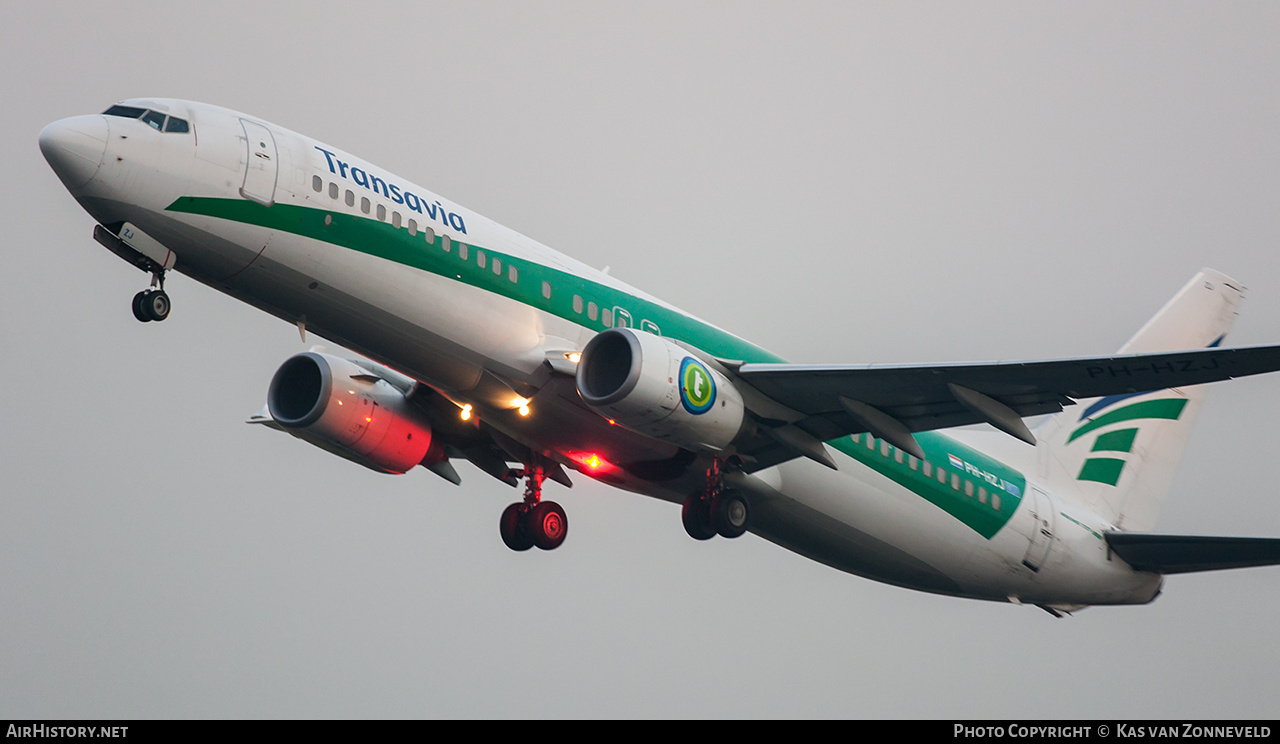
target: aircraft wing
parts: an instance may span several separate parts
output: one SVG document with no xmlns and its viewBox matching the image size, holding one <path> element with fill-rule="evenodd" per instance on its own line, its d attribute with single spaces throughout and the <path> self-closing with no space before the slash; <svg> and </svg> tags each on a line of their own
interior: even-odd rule
<svg viewBox="0 0 1280 744">
<path fill-rule="evenodd" d="M 919 457 L 923 456 L 909 433 L 986 422 L 1029 443 L 1036 441 L 1020 418 L 1056 412 L 1080 399 L 1127 394 L 1194 385 L 1280 370 L 1280 345 L 1223 349 L 1213 348 L 1175 352 L 1057 360 L 926 365 L 884 365 L 836 366 L 754 363 L 734 365 L 738 378 L 777 403 L 802 415 L 798 421 L 761 422 L 787 429 L 795 440 L 797 427 L 819 442 L 866 430 Z"/>
</svg>

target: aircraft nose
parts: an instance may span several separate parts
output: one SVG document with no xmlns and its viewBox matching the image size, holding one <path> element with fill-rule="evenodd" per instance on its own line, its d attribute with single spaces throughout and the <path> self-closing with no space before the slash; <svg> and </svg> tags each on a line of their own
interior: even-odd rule
<svg viewBox="0 0 1280 744">
<path fill-rule="evenodd" d="M 50 124 L 41 131 L 39 138 L 40 149 L 52 168 L 68 189 L 74 191 L 88 184 L 102 164 L 108 140 L 109 126 L 105 116 L 99 115 L 89 115 L 63 119 Z"/>
</svg>

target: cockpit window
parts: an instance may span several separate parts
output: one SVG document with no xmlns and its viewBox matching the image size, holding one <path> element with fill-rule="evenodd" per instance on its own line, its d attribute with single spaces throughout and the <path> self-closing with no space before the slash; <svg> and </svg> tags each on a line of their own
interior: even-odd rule
<svg viewBox="0 0 1280 744">
<path fill-rule="evenodd" d="M 159 131 L 163 130 L 165 115 L 158 112 L 147 110 L 142 117 L 143 121 L 154 128 Z"/>
<path fill-rule="evenodd" d="M 114 105 L 103 113 L 109 116 L 117 116 L 125 118 L 140 119 L 158 131 L 178 133 L 188 133 L 190 130 L 188 121 L 177 117 L 167 117 L 162 113 L 142 108 L 119 105 Z"/>
<path fill-rule="evenodd" d="M 103 113 L 109 116 L 118 116 L 126 118 L 141 118 L 146 113 L 145 109 L 119 105 L 114 105 Z"/>
</svg>

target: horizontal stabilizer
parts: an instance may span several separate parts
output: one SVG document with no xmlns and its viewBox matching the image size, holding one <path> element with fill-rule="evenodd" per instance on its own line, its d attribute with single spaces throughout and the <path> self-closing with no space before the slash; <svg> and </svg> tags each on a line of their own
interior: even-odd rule
<svg viewBox="0 0 1280 744">
<path fill-rule="evenodd" d="M 1280 564 L 1280 538 L 1206 536 L 1123 532 L 1106 532 L 1105 536 L 1111 550 L 1135 569 L 1164 574 L 1184 573 Z"/>
</svg>

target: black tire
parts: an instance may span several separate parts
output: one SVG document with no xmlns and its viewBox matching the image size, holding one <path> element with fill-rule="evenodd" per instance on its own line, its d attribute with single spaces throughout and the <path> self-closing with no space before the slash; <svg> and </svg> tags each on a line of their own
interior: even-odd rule
<svg viewBox="0 0 1280 744">
<path fill-rule="evenodd" d="M 694 494 L 686 499 L 682 507 L 682 523 L 688 535 L 696 540 L 709 540 L 717 534 L 713 526 L 711 518 L 710 504 L 698 494 Z"/>
<path fill-rule="evenodd" d="M 171 309 L 171 303 L 167 294 L 162 290 L 159 290 L 146 293 L 142 304 L 145 312 L 151 320 L 162 321 L 168 317 Z"/>
<path fill-rule="evenodd" d="M 712 520 L 717 534 L 730 539 L 738 537 L 746 532 L 749 521 L 749 510 L 746 500 L 741 493 L 735 490 L 728 490 L 723 492 L 716 497 L 712 506 Z"/>
<path fill-rule="evenodd" d="M 132 309 L 134 317 L 141 322 L 149 322 L 153 319 L 148 315 L 144 304 L 149 291 L 142 291 L 135 295 L 132 302 Z"/>
<path fill-rule="evenodd" d="M 521 503 L 515 503 L 510 505 L 505 509 L 500 518 L 500 534 L 505 545 L 513 551 L 525 551 L 533 547 L 533 539 L 529 536 L 528 531 L 525 527 L 525 505 Z"/>
<path fill-rule="evenodd" d="M 534 545 L 543 550 L 553 550 L 562 544 L 567 534 L 567 516 L 561 506 L 554 502 L 544 501 L 531 508 L 526 516 L 526 523 L 528 531 L 532 538 Z"/>
</svg>

